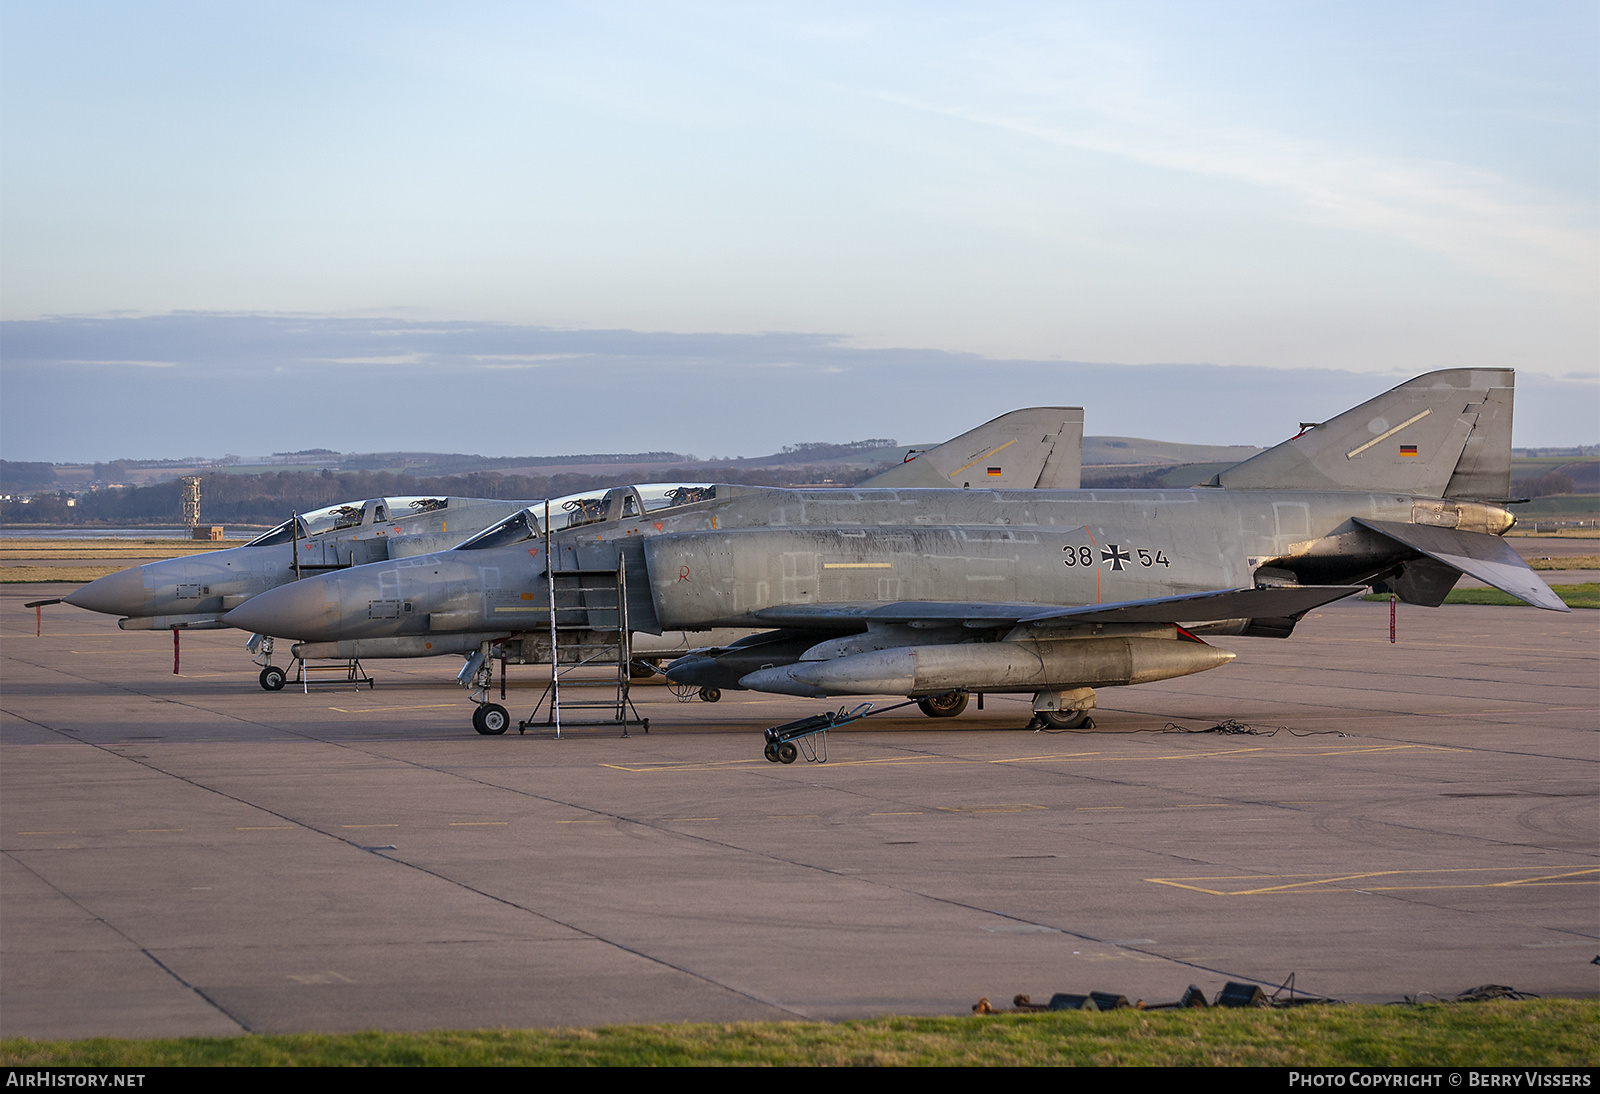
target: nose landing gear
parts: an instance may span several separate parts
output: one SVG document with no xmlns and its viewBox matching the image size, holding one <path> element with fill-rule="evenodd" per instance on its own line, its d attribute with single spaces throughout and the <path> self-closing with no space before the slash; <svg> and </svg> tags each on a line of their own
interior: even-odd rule
<svg viewBox="0 0 1600 1094">
<path fill-rule="evenodd" d="M 474 728 L 480 735 L 503 735 L 510 725 L 509 714 L 505 708 L 495 703 L 484 703 L 475 709 L 472 719 Z"/>
</svg>

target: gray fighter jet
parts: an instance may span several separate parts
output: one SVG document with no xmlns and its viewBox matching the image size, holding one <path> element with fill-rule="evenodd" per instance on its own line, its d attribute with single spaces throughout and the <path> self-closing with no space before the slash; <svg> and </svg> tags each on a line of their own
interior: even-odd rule
<svg viewBox="0 0 1600 1094">
<path fill-rule="evenodd" d="M 222 615 L 253 597 L 306 575 L 446 549 L 520 510 L 527 502 L 471 498 L 410 496 L 376 498 L 360 503 L 338 504 L 294 517 L 242 546 L 145 564 L 95 579 L 62 599 L 67 603 L 96 612 L 121 616 L 118 626 L 125 630 L 223 629 Z M 270 668 L 270 646 L 266 647 L 269 668 L 263 670 L 263 687 Z"/>
<path fill-rule="evenodd" d="M 1082 724 L 1095 704 L 1094 689 L 1177 677 L 1223 665 L 1235 656 L 1203 641 L 1206 632 L 1286 638 L 1307 611 L 1371 586 L 1411 603 L 1437 606 L 1464 572 L 1543 609 L 1567 609 L 1500 537 L 1507 530 L 1513 373 L 1508 369 L 1438 371 L 1410 381 L 1187 490 L 888 489 L 784 490 L 705 484 L 618 488 L 544 526 L 531 510 L 445 553 L 355 568 L 274 590 L 227 614 L 230 625 L 343 651 L 368 639 L 500 652 L 520 661 L 548 661 L 551 587 L 558 615 L 587 610 L 598 628 L 618 618 L 616 597 L 585 603 L 566 577 L 600 571 L 623 575 L 629 626 L 648 633 L 758 627 L 760 633 L 675 660 L 666 673 L 674 683 L 815 697 L 894 694 L 917 699 L 932 717 L 959 713 L 971 693 L 1030 693 L 1038 720 L 1063 728 Z M 480 732 L 504 732 L 505 711 L 474 719 Z"/>
<path fill-rule="evenodd" d="M 330 506 L 292 519 L 239 547 L 152 563 L 99 578 L 63 598 L 68 604 L 119 617 L 123 630 L 211 629 L 223 627 L 222 616 L 256 595 L 298 579 L 345 568 L 445 550 L 539 502 L 450 497 L 392 497 Z M 1010 412 L 928 451 L 909 455 L 904 463 L 868 480 L 901 485 L 949 486 L 959 475 L 1010 488 L 1077 487 L 1081 461 L 1082 408 L 1040 407 Z M 282 688 L 286 675 L 271 663 L 272 636 L 255 635 L 249 645 L 262 669 L 259 680 L 267 691 Z M 648 659 L 668 659 L 705 642 L 690 642 L 680 633 L 643 640 L 638 653 Z M 603 490 L 595 496 L 575 495 L 555 501 L 556 509 L 571 518 L 567 505 L 588 519 L 605 499 Z M 403 642 L 394 652 L 371 649 L 366 656 L 431 655 L 439 650 Z M 747 632 L 733 631 L 704 637 L 729 642 Z"/>
</svg>

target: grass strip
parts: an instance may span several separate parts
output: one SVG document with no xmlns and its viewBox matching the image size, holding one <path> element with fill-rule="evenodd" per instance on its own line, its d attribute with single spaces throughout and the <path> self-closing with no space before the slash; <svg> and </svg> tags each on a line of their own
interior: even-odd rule
<svg viewBox="0 0 1600 1094">
<path fill-rule="evenodd" d="M 45 559 L 70 559 L 169 558 L 203 553 L 244 545 L 245 540 L 202 541 L 152 538 L 146 539 L 35 539 L 20 537 L 0 537 L 0 559 L 21 561 Z"/>
<path fill-rule="evenodd" d="M 99 566 L 95 565 L 64 567 L 13 565 L 0 565 L 0 584 L 65 583 L 75 585 L 80 585 L 109 574 L 118 572 L 128 567 L 119 565 Z"/>
<path fill-rule="evenodd" d="M 1494 588 L 1485 587 L 1452 590 L 1445 599 L 1445 604 L 1499 605 L 1504 606 L 1526 606 L 1525 602 Z M 1572 585 L 1551 585 L 1551 589 L 1569 608 L 1600 608 L 1600 583 L 1585 583 Z M 1389 594 L 1367 594 L 1360 599 L 1367 601 L 1389 602 Z"/>
<path fill-rule="evenodd" d="M 1567 570 L 1600 569 L 1600 555 L 1573 555 L 1565 556 L 1527 559 L 1529 566 L 1535 570 L 1548 570 L 1552 571 Z"/>
<path fill-rule="evenodd" d="M 1522 605 L 1523 602 L 1497 589 L 1489 588 L 1454 589 L 1446 598 L 1446 604 Z M 1550 589 L 1571 608 L 1600 608 L 1600 583 L 1585 583 L 1572 585 L 1552 585 Z"/>
<path fill-rule="evenodd" d="M 8 1066 L 357 1066 L 566 1065 L 611 1066 L 965 1065 L 1320 1066 L 1594 1066 L 1600 1058 L 1600 1000 L 1539 1000 L 1393 1006 L 1317 1006 L 1288 1010 L 1227 1010 L 1078 1012 L 977 1017 L 892 1017 L 835 1023 L 801 1022 L 629 1025 L 596 1028 L 283 1035 L 135 1040 L 103 1038 L 66 1042 L 0 1040 L 0 1062 Z"/>
</svg>

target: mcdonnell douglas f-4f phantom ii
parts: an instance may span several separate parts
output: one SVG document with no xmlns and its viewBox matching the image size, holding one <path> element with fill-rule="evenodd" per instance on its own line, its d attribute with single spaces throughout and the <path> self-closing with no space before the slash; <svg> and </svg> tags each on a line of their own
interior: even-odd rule
<svg viewBox="0 0 1600 1094">
<path fill-rule="evenodd" d="M 210 629 L 224 627 L 222 616 L 255 596 L 307 576 L 313 577 L 352 567 L 447 550 L 527 508 L 541 508 L 544 503 L 457 497 L 390 497 L 330 506 L 295 517 L 239 547 L 150 563 L 96 579 L 62 599 L 71 605 L 120 617 L 119 626 L 127 630 Z M 1082 408 L 1040 407 L 1011 412 L 880 473 L 868 482 L 906 486 L 945 486 L 974 479 L 1009 488 L 1069 488 L 1078 486 L 1082 447 Z M 560 498 L 550 504 L 570 528 L 609 519 L 606 490 Z M 265 690 L 279 690 L 286 680 L 283 670 L 271 664 L 272 636 L 257 633 L 251 640 Z M 642 644 L 641 654 L 675 656 L 690 648 L 681 635 Z M 391 652 L 369 641 L 363 656 L 404 656 L 445 652 L 408 643 Z M 615 520 L 637 514 L 619 501 Z"/>
<path fill-rule="evenodd" d="M 97 612 L 122 616 L 118 624 L 123 630 L 223 629 L 222 615 L 257 595 L 305 576 L 388 559 L 445 550 L 524 507 L 528 502 L 456 497 L 407 497 L 372 498 L 363 503 L 334 505 L 295 517 L 241 546 L 150 563 L 98 578 L 63 598 L 66 603 Z M 271 643 L 251 642 L 266 658 L 260 681 L 269 691 L 283 686 L 283 672 L 270 664 Z"/>
<path fill-rule="evenodd" d="M 705 484 L 642 498 L 642 512 L 574 527 L 542 528 L 531 510 L 449 552 L 348 570 L 271 591 L 226 616 L 230 625 L 336 647 L 377 635 L 436 645 L 477 642 L 527 662 L 549 660 L 550 587 L 555 586 L 557 614 L 574 610 L 562 575 L 609 569 L 625 579 L 627 618 L 635 631 L 760 629 L 743 640 L 681 657 L 666 670 L 672 682 L 812 697 L 894 694 L 919 700 L 931 716 L 959 713 L 969 693 L 1031 693 L 1037 718 L 1052 726 L 1080 726 L 1095 705 L 1094 689 L 1179 677 L 1223 665 L 1236 656 L 1205 643 L 1202 633 L 1287 637 L 1307 611 L 1370 586 L 1409 602 L 1436 607 L 1464 572 L 1540 608 L 1567 609 L 1500 537 L 1515 521 L 1501 504 L 1509 491 L 1513 372 L 1465 368 L 1422 375 L 1221 473 L 1206 485 L 1185 490 L 775 489 Z M 588 607 L 597 627 L 618 617 L 616 595 Z M 505 711 L 476 720 L 480 732 L 504 732 Z"/>
</svg>

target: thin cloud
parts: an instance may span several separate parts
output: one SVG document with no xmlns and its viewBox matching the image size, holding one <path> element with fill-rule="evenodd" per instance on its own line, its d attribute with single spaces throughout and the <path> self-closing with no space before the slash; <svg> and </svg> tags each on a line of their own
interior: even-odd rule
<svg viewBox="0 0 1600 1094">
<path fill-rule="evenodd" d="M 878 98 L 912 110 L 957 119 L 1050 144 L 1114 156 L 1165 169 L 1231 180 L 1288 194 L 1328 222 L 1358 230 L 1382 234 L 1428 250 L 1448 254 L 1484 272 L 1562 294 L 1588 292 L 1596 275 L 1600 235 L 1576 225 L 1593 214 L 1543 197 L 1484 171 L 1438 161 L 1405 161 L 1360 154 L 1322 142 L 1236 125 L 1214 124 L 1187 116 L 1181 109 L 1097 101 L 1088 106 L 1093 120 L 1078 124 L 1054 123 L 1027 116 L 946 104 L 897 93 L 878 92 Z"/>
<path fill-rule="evenodd" d="M 66 365 L 111 366 L 125 366 L 145 368 L 171 368 L 178 367 L 178 362 L 161 360 L 117 359 L 85 359 L 63 359 L 56 363 Z"/>
</svg>

